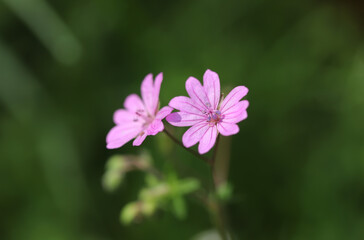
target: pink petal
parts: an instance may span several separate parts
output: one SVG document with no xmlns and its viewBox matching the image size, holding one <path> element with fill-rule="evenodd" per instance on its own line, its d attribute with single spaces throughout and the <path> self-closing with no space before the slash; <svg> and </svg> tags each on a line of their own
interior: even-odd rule
<svg viewBox="0 0 364 240">
<path fill-rule="evenodd" d="M 173 109 L 170 107 L 166 106 L 161 109 L 159 111 L 156 116 L 156 119 L 163 120 L 167 115 L 171 113 Z"/>
<path fill-rule="evenodd" d="M 131 124 L 127 125 L 118 125 L 112 128 L 107 135 L 106 140 L 107 144 L 107 148 L 110 149 L 118 148 L 122 146 L 129 141 L 137 136 L 141 130 L 140 126 L 136 126 Z"/>
<path fill-rule="evenodd" d="M 139 134 L 135 139 L 133 142 L 133 146 L 140 146 L 143 142 L 147 136 L 148 134 L 144 132 L 143 134 Z"/>
<path fill-rule="evenodd" d="M 119 109 L 114 112 L 113 119 L 115 124 L 120 124 L 127 123 L 135 121 L 137 116 L 135 114 L 124 109 Z"/>
<path fill-rule="evenodd" d="M 175 112 L 170 114 L 166 117 L 166 119 L 171 125 L 176 126 L 182 127 L 185 126 L 191 126 L 204 121 L 207 120 L 201 116 L 196 115 L 184 112 Z"/>
<path fill-rule="evenodd" d="M 197 104 L 198 107 L 205 110 L 209 110 L 211 107 L 211 105 L 204 89 L 201 84 L 197 79 L 193 77 L 189 77 L 186 82 L 186 89 L 189 95 L 195 104 Z"/>
<path fill-rule="evenodd" d="M 155 135 L 160 132 L 164 130 L 164 126 L 162 121 L 157 119 L 156 119 L 148 126 L 147 133 L 149 135 Z"/>
<path fill-rule="evenodd" d="M 155 116 L 155 100 L 156 98 L 154 89 L 153 78 L 152 74 L 148 74 L 144 79 L 141 85 L 141 93 L 146 109 L 149 113 L 150 115 Z"/>
<path fill-rule="evenodd" d="M 125 123 L 121 125 L 117 125 L 112 128 L 107 135 L 106 140 L 108 142 L 119 139 L 119 135 L 120 136 L 124 135 L 124 133 L 135 132 L 139 133 L 142 129 L 142 124 L 138 122 L 128 122 L 130 123 Z"/>
<path fill-rule="evenodd" d="M 183 96 L 177 96 L 179 97 L 175 97 L 169 102 L 169 106 L 170 106 L 176 109 L 187 113 L 194 114 L 201 116 L 203 116 L 203 114 L 204 108 L 199 107 L 193 100 L 187 97 Z"/>
<path fill-rule="evenodd" d="M 233 123 L 237 123 L 247 118 L 247 112 L 246 110 L 249 105 L 249 102 L 246 100 L 245 100 L 238 102 L 238 103 L 231 107 L 226 111 L 222 113 L 224 117 L 223 120 L 223 122 Z"/>
<path fill-rule="evenodd" d="M 131 94 L 125 99 L 124 103 L 124 107 L 131 112 L 132 112 L 141 111 L 139 110 L 145 111 L 145 108 L 143 103 L 139 96 L 135 94 Z"/>
<path fill-rule="evenodd" d="M 212 105 L 213 109 L 217 109 L 220 97 L 220 82 L 219 77 L 217 73 L 212 71 L 208 69 L 205 73 L 203 77 L 203 80 L 205 92 L 206 92 L 211 105 Z"/>
<path fill-rule="evenodd" d="M 237 103 L 248 93 L 248 89 L 244 86 L 237 86 L 239 87 L 235 87 L 226 97 L 221 104 L 220 109 L 221 112 L 227 111 L 229 108 Z"/>
<path fill-rule="evenodd" d="M 126 142 L 118 141 L 112 141 L 114 142 L 107 143 L 107 149 L 114 149 L 122 147 Z M 130 138 L 127 142 L 131 140 L 133 138 Z"/>
<path fill-rule="evenodd" d="M 222 122 L 217 124 L 217 128 L 220 134 L 224 136 L 228 136 L 233 135 L 239 132 L 239 128 L 237 124 L 233 123 L 226 123 Z"/>
<path fill-rule="evenodd" d="M 201 139 L 209 128 L 210 127 L 208 123 L 204 122 L 203 123 L 199 123 L 194 125 L 185 132 L 182 138 L 183 145 L 188 148 L 194 145 L 201 140 Z"/>
<path fill-rule="evenodd" d="M 159 73 L 155 78 L 154 87 L 154 96 L 153 109 L 155 109 L 156 110 L 158 106 L 159 102 L 159 98 L 160 90 L 163 78 L 163 73 Z"/>
<path fill-rule="evenodd" d="M 210 126 L 206 132 L 201 139 L 198 148 L 198 150 L 200 154 L 204 154 L 208 152 L 214 145 L 216 141 L 217 135 L 217 131 L 216 126 Z"/>
</svg>

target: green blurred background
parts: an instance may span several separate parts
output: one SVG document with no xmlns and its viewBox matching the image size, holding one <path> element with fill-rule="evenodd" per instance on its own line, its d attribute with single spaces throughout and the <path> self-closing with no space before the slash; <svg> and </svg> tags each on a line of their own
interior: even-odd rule
<svg viewBox="0 0 364 240">
<path fill-rule="evenodd" d="M 113 111 L 121 107 L 126 96 L 131 93 L 139 93 L 140 82 L 147 73 L 165 73 L 160 98 L 164 106 L 175 95 L 185 95 L 184 82 L 190 74 L 200 79 L 207 67 L 219 73 L 223 88 L 228 91 L 237 85 L 245 85 L 251 90 L 246 98 L 250 101 L 249 118 L 240 124 L 241 132 L 232 137 L 230 174 L 229 179 L 234 187 L 234 197 L 228 207 L 231 225 L 238 239 L 351 240 L 364 240 L 364 5 L 362 1 L 284 1 L 253 0 L 235 1 L 221 0 L 153 1 L 131 0 L 0 0 L 0 240 L 35 240 L 188 239 L 202 231 L 212 228 L 207 212 L 195 200 L 188 201 L 189 213 L 187 220 L 178 220 L 169 213 L 159 213 L 155 218 L 127 227 L 120 224 L 119 213 L 123 205 L 136 199 L 139 188 L 144 184 L 141 173 L 132 173 L 116 194 L 109 194 L 102 189 L 101 180 L 106 160 L 115 153 L 138 153 L 144 148 L 149 149 L 154 159 L 162 165 L 166 157 L 161 157 L 163 136 L 149 137 L 141 148 L 133 148 L 130 143 L 118 150 L 106 150 L 104 137 L 113 125 L 112 118 Z M 207 175 L 207 166 L 176 148 L 175 164 L 192 167 L 194 173 L 182 167 L 179 173 L 182 177 Z M 176 131 L 180 136 L 185 129 Z"/>
</svg>

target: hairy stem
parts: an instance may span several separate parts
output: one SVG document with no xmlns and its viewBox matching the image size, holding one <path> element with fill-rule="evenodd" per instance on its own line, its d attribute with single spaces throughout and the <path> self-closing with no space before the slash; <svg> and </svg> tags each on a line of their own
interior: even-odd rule
<svg viewBox="0 0 364 240">
<path fill-rule="evenodd" d="M 192 154 L 198 158 L 202 160 L 211 166 L 212 166 L 212 162 L 211 159 L 209 159 L 201 155 L 197 152 L 192 149 L 188 148 L 185 147 L 181 141 L 180 141 L 176 138 L 165 128 L 164 131 L 168 137 L 169 137 L 177 144 Z"/>
<path fill-rule="evenodd" d="M 228 240 L 228 237 L 227 232 L 225 228 L 224 218 L 223 218 L 219 204 L 215 201 L 213 213 L 212 212 L 216 227 L 219 233 L 222 240 Z"/>
<path fill-rule="evenodd" d="M 220 135 L 218 135 L 214 149 L 213 154 L 211 158 L 207 158 L 201 155 L 197 152 L 192 149 L 185 147 L 181 141 L 176 138 L 165 128 L 164 131 L 168 137 L 172 139 L 175 143 L 183 148 L 198 158 L 204 161 L 210 166 L 211 170 L 214 188 L 215 192 L 221 183 L 217 177 L 215 169 L 215 164 L 217 153 L 219 143 Z M 212 219 L 222 239 L 223 240 L 228 240 L 228 235 L 226 230 L 224 213 L 223 208 L 220 203 L 218 199 L 214 198 L 210 200 L 208 205 Z"/>
<path fill-rule="evenodd" d="M 219 185 L 218 178 L 217 178 L 215 170 L 216 160 L 217 152 L 220 140 L 220 135 L 218 135 L 217 138 L 213 153 L 213 155 L 211 161 L 212 165 L 211 163 L 211 172 L 214 184 L 215 190 Z"/>
<path fill-rule="evenodd" d="M 223 240 L 228 240 L 228 238 L 225 221 L 225 216 L 223 207 L 219 201 L 218 199 L 214 199 L 213 204 L 213 214 L 215 219 L 215 223 L 217 227 L 217 229 L 220 235 Z M 216 169 L 215 170 L 216 165 L 216 161 L 217 153 L 220 141 L 220 135 L 218 135 L 214 149 L 213 154 L 211 161 L 211 173 L 214 187 L 215 191 L 216 192 L 221 183 L 221 182 L 218 177 Z"/>
</svg>

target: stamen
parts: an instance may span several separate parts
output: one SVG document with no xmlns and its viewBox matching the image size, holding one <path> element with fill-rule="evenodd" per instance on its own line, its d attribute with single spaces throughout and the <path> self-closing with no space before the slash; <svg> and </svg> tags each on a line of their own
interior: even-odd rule
<svg viewBox="0 0 364 240">
<path fill-rule="evenodd" d="M 153 117 L 148 114 L 146 115 L 144 110 L 142 109 L 137 109 L 135 113 L 136 117 L 133 121 L 136 122 L 140 120 L 144 120 L 144 122 L 149 124 L 150 123 L 154 120 L 154 117 Z"/>
<path fill-rule="evenodd" d="M 223 119 L 223 117 L 220 111 L 219 110 L 215 110 L 215 111 L 210 110 L 207 114 L 206 112 L 207 117 L 206 121 L 212 126 L 219 122 Z"/>
</svg>

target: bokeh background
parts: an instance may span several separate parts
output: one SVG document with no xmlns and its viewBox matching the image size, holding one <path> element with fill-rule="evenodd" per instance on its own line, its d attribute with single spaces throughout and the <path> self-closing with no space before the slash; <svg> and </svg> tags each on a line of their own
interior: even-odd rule
<svg viewBox="0 0 364 240">
<path fill-rule="evenodd" d="M 218 72 L 224 89 L 228 91 L 237 85 L 245 85 L 251 90 L 246 98 L 250 101 L 249 118 L 240 124 L 241 132 L 232 138 L 230 175 L 229 179 L 234 187 L 234 196 L 227 208 L 231 225 L 238 239 L 351 240 L 364 240 L 364 10 L 363 1 L 287 1 L 249 0 L 239 1 L 221 0 L 153 1 L 131 0 L 0 0 L 0 238 L 7 240 L 34 240 L 189 239 L 200 232 L 213 227 L 204 208 L 192 199 L 188 201 L 189 215 L 182 222 L 169 213 L 161 212 L 156 217 L 131 226 L 122 226 L 119 221 L 120 208 L 127 203 L 136 199 L 139 188 L 144 184 L 141 173 L 132 173 L 118 192 L 111 195 L 103 190 L 101 180 L 106 160 L 115 153 L 138 153 L 146 147 L 160 165 L 169 160 L 163 157 L 163 136 L 150 137 L 142 147 L 134 148 L 129 144 L 119 150 L 106 150 L 105 137 L 112 125 L 112 112 L 121 107 L 126 96 L 131 93 L 139 93 L 140 83 L 146 74 L 164 72 L 164 80 L 161 92 L 161 103 L 165 106 L 174 95 L 185 95 L 184 82 L 191 75 L 200 79 L 207 68 Z M 206 175 L 208 170 L 204 164 L 177 148 L 174 159 L 182 177 Z M 184 129 L 175 132 L 181 136 Z M 189 172 L 187 166 L 195 172 Z"/>
</svg>

